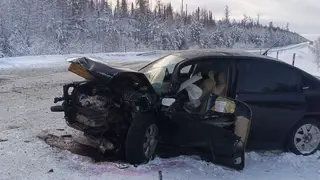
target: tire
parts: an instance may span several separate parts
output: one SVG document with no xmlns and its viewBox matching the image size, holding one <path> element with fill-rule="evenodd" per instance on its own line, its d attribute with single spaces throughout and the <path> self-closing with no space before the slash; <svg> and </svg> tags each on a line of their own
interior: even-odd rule
<svg viewBox="0 0 320 180">
<path fill-rule="evenodd" d="M 311 155 L 318 151 L 320 146 L 320 122 L 314 119 L 313 119 L 307 118 L 309 119 L 305 119 L 300 122 L 293 128 L 288 137 L 287 146 L 287 150 L 297 155 L 302 155 L 306 156 Z M 306 150 L 303 150 L 305 146 Z"/>
<path fill-rule="evenodd" d="M 158 141 L 158 127 L 156 123 L 155 117 L 151 114 L 137 114 L 135 118 L 133 119 L 128 131 L 127 135 L 125 148 L 126 160 L 131 164 L 137 165 L 138 164 L 148 163 L 154 156 Z M 147 134 L 150 134 L 149 138 L 146 137 Z M 147 148 L 151 151 L 147 153 Z M 144 148 L 144 145 L 148 146 Z"/>
</svg>

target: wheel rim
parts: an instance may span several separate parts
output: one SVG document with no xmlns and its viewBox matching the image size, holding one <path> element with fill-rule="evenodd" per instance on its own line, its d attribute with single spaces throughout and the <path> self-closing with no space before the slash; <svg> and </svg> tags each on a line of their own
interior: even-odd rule
<svg viewBox="0 0 320 180">
<path fill-rule="evenodd" d="M 148 127 L 145 134 L 145 138 L 143 146 L 144 153 L 146 157 L 146 158 L 150 159 L 154 153 L 156 148 L 157 142 L 158 129 L 156 125 L 154 124 Z"/>
<path fill-rule="evenodd" d="M 318 149 L 320 141 L 320 132 L 319 128 L 315 125 L 311 124 L 306 124 L 302 126 L 296 131 L 294 138 L 294 144 L 298 151 L 299 149 L 300 153 L 305 154 L 311 153 L 316 150 Z"/>
</svg>

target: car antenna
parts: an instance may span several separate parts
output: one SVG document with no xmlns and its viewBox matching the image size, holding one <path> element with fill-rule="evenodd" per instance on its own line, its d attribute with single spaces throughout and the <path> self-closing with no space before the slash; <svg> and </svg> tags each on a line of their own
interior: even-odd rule
<svg viewBox="0 0 320 180">
<path fill-rule="evenodd" d="M 277 44 L 278 44 L 280 40 L 279 40 L 275 42 L 270 48 L 265 51 L 262 55 L 267 55 L 269 51 L 270 50 Z"/>
</svg>

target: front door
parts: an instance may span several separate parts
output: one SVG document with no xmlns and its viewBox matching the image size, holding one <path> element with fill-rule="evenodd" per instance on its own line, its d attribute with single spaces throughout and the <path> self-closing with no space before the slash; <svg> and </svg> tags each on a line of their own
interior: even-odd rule
<svg viewBox="0 0 320 180">
<path fill-rule="evenodd" d="M 293 125 L 302 118 L 306 110 L 306 100 L 301 85 L 301 77 L 298 71 L 289 67 L 288 65 L 277 62 L 256 59 L 258 60 L 255 60 L 242 61 L 238 64 L 239 72 L 236 95 L 238 99 L 247 103 L 251 107 L 253 114 L 251 129 L 248 141 L 248 146 L 254 148 L 261 148 L 266 149 L 280 148 Z"/>
<path fill-rule="evenodd" d="M 184 146 L 192 146 L 200 144 L 207 141 L 206 137 L 209 137 L 211 132 L 216 133 L 220 130 L 214 130 L 217 128 L 210 125 L 200 123 L 205 113 L 205 111 L 210 94 L 215 90 L 217 84 L 221 84 L 226 83 L 226 87 L 222 88 L 227 93 L 229 79 L 231 75 L 231 64 L 229 59 L 223 58 L 209 58 L 198 59 L 197 61 L 192 61 L 182 65 L 179 70 L 177 68 L 180 85 L 186 81 L 185 75 L 188 74 L 191 79 L 195 76 L 199 76 L 202 78 L 193 84 L 201 88 L 202 92 L 201 96 L 198 101 L 192 99 L 192 102 L 199 102 L 197 103 L 190 103 L 191 108 L 188 106 L 191 101 L 188 97 L 180 104 L 182 106 L 175 112 L 171 113 L 171 123 L 177 125 L 171 125 L 172 132 L 174 132 L 174 136 L 170 140 L 177 144 Z M 224 79 L 218 77 L 223 73 L 225 74 Z M 182 91 L 179 93 L 187 93 Z M 193 68 L 187 68 L 191 66 Z"/>
</svg>

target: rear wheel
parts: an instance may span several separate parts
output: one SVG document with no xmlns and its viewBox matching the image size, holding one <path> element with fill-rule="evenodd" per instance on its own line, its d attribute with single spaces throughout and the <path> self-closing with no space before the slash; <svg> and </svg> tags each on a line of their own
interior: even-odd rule
<svg viewBox="0 0 320 180">
<path fill-rule="evenodd" d="M 305 155 L 305 156 L 314 154 L 318 149 L 319 151 L 320 141 L 320 125 L 319 121 L 312 119 L 305 119 L 294 127 L 289 136 L 288 143 L 288 149 L 295 154 L 300 155 Z"/>
<path fill-rule="evenodd" d="M 158 141 L 158 127 L 156 124 L 155 117 L 151 114 L 137 114 L 135 118 L 133 120 L 128 131 L 125 150 L 126 152 L 126 158 L 129 163 L 133 164 L 137 164 L 146 163 L 154 157 L 154 156 Z"/>
</svg>

